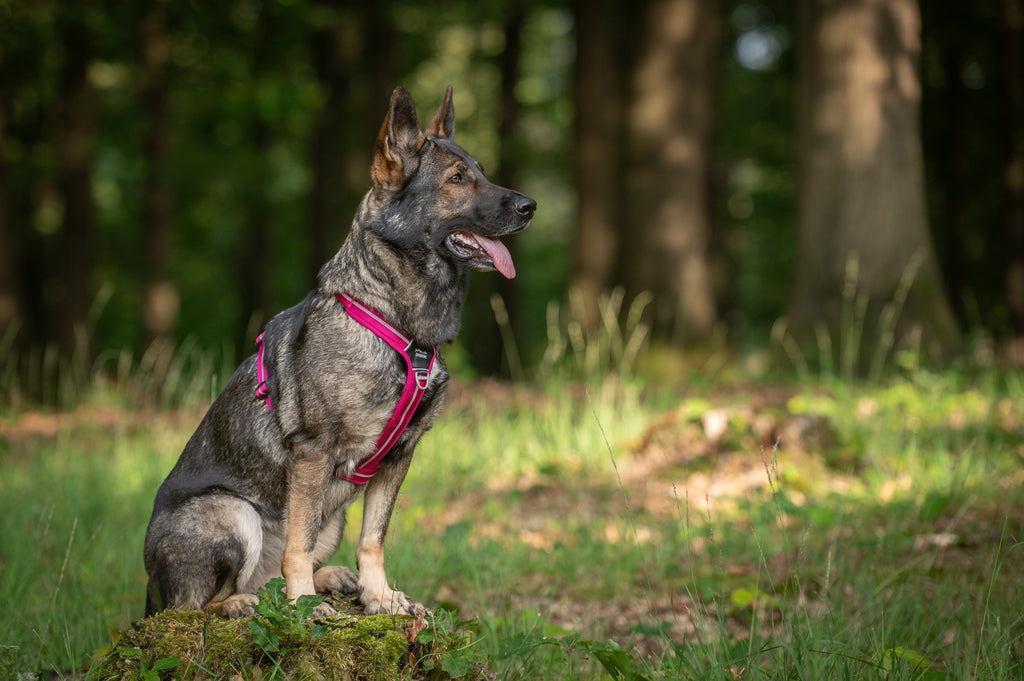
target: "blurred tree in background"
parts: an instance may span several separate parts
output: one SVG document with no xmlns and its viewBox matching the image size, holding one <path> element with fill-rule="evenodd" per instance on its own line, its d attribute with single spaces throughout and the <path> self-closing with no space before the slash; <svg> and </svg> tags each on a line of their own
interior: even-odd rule
<svg viewBox="0 0 1024 681">
<path fill-rule="evenodd" d="M 736 348 L 766 347 L 777 319 L 813 328 L 809 351 L 823 350 L 823 328 L 839 349 L 843 325 L 830 324 L 845 303 L 863 311 L 863 334 L 877 334 L 875 316 L 898 296 L 901 276 L 915 274 L 892 328 L 948 353 L 961 335 L 1005 349 L 1024 336 L 1024 139 L 1020 0 L 919 3 L 909 0 L 845 0 L 841 3 L 666 0 L 510 0 L 430 6 L 405 0 L 360 3 L 325 0 L 231 0 L 223 3 L 0 0 L 0 349 L 20 376 L 57 354 L 89 366 L 105 348 L 126 348 L 152 358 L 185 342 L 247 355 L 259 326 L 314 285 L 316 269 L 338 248 L 365 188 L 373 142 L 394 85 L 407 85 L 424 113 L 435 108 L 447 83 L 454 85 L 460 143 L 480 159 L 492 178 L 532 194 L 541 204 L 533 227 L 510 242 L 520 275 L 512 282 L 473 272 L 462 346 L 478 372 L 509 372 L 508 333 L 529 362 L 544 349 L 548 301 L 564 302 L 583 327 L 598 325 L 600 299 L 614 287 L 655 295 L 648 310 L 658 342 L 681 347 L 726 339 Z M 874 146 L 859 142 L 865 120 L 882 124 Z M 857 152 L 860 171 L 851 171 L 841 148 Z M 492 306 L 497 301 L 509 317 L 500 330 Z M 846 266 L 859 263 L 854 294 Z"/>
<path fill-rule="evenodd" d="M 928 227 L 924 193 L 923 153 L 919 129 L 921 89 L 919 71 L 921 28 L 917 0 L 845 0 L 838 2 L 803 0 L 799 3 L 798 151 L 800 160 L 796 278 L 790 318 L 800 337 L 812 340 L 822 324 L 830 337 L 846 344 L 850 364 L 854 354 L 875 357 L 889 348 L 888 335 L 913 336 L 932 357 L 948 357 L 958 347 L 958 331 L 946 299 Z"/>
</svg>

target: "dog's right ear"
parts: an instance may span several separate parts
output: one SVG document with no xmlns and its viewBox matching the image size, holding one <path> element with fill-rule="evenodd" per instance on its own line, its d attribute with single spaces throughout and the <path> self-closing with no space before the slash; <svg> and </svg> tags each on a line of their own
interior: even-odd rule
<svg viewBox="0 0 1024 681">
<path fill-rule="evenodd" d="M 371 175 L 374 186 L 381 189 L 394 190 L 400 189 L 417 170 L 419 161 L 418 155 L 426 139 L 419 127 L 414 103 L 408 91 L 399 85 L 393 92 L 389 110 L 378 136 L 374 161 L 371 170 Z"/>
</svg>

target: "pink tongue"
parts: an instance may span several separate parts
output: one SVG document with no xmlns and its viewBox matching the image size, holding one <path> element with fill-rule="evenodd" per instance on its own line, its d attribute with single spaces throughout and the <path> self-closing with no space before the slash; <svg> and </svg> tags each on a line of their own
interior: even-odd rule
<svg viewBox="0 0 1024 681">
<path fill-rule="evenodd" d="M 470 235 L 466 236 L 471 236 L 477 243 L 483 249 L 490 255 L 496 269 L 504 276 L 508 279 L 513 279 L 516 275 L 515 267 L 510 254 L 506 246 L 499 241 L 474 234 Z"/>
</svg>

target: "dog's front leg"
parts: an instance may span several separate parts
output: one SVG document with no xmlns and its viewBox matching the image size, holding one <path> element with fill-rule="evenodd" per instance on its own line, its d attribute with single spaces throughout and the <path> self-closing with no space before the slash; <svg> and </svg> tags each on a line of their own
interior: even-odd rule
<svg viewBox="0 0 1024 681">
<path fill-rule="evenodd" d="M 290 462 L 285 516 L 285 547 L 282 559 L 282 573 L 286 581 L 286 596 L 292 600 L 304 595 L 314 595 L 316 591 L 314 581 L 314 554 L 323 513 L 325 489 L 333 469 L 332 463 L 315 441 L 307 441 L 294 445 Z M 323 602 L 312 614 L 319 616 L 333 613 L 333 608 Z"/>
<path fill-rule="evenodd" d="M 402 592 L 393 590 L 388 584 L 384 566 L 383 545 L 399 489 L 411 462 L 411 450 L 382 468 L 370 481 L 365 492 L 363 521 L 357 551 L 358 581 L 361 601 L 367 614 L 385 613 L 392 614 L 406 614 L 424 618 L 431 613 L 423 605 L 410 599 Z"/>
</svg>

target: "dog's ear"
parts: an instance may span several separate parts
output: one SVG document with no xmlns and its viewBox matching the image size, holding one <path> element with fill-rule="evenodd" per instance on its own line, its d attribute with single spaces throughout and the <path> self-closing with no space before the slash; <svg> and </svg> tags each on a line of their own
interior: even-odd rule
<svg viewBox="0 0 1024 681">
<path fill-rule="evenodd" d="M 413 100 L 407 90 L 399 85 L 393 92 L 389 110 L 378 136 L 375 156 L 371 170 L 371 174 L 374 186 L 385 189 L 396 190 L 402 187 L 407 179 L 415 173 L 419 162 L 418 156 L 425 141 L 425 137 L 419 127 Z"/>
<path fill-rule="evenodd" d="M 433 116 L 427 128 L 426 135 L 447 138 L 453 140 L 455 132 L 455 117 L 452 94 L 452 86 L 448 85 L 443 102 Z"/>
</svg>

